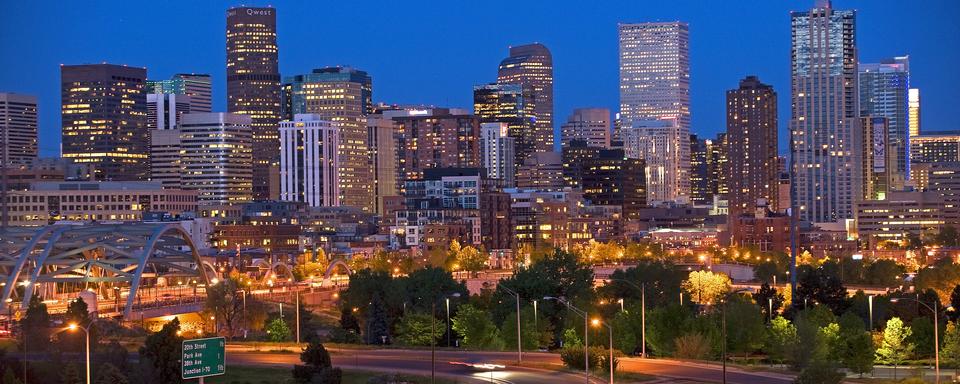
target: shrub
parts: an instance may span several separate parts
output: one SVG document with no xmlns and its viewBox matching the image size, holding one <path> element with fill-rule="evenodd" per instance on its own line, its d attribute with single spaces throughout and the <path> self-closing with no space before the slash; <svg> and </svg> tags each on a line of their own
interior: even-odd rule
<svg viewBox="0 0 960 384">
<path fill-rule="evenodd" d="M 675 345 L 675 355 L 677 358 L 686 359 L 702 360 L 708 358 L 712 348 L 708 339 L 699 333 L 690 333 L 679 337 L 674 341 Z"/>
<path fill-rule="evenodd" d="M 794 382 L 796 384 L 837 384 L 841 383 L 845 375 L 837 370 L 837 368 L 834 364 L 827 362 L 818 360 L 813 362 L 801 371 L 799 375 Z"/>
<path fill-rule="evenodd" d="M 582 347 L 566 347 L 561 350 L 561 359 L 568 368 L 581 370 L 584 369 L 584 351 Z M 602 371 L 608 370 L 609 364 L 609 349 L 601 347 L 589 347 L 590 360 L 589 363 L 591 368 L 595 370 Z M 619 362 L 619 357 L 623 354 L 615 350 L 614 357 L 614 369 L 616 372 Z"/>
</svg>

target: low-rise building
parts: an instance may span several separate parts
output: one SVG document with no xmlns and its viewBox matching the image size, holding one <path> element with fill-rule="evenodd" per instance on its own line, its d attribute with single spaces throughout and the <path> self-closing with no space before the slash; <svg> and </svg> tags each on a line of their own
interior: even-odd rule
<svg viewBox="0 0 960 384">
<path fill-rule="evenodd" d="M 891 191 L 884 200 L 864 200 L 857 203 L 856 216 L 856 226 L 859 236 L 874 246 L 877 242 L 889 240 L 899 241 L 910 235 L 919 235 L 930 232 L 937 232 L 949 222 L 953 223 L 960 221 L 956 211 L 948 208 L 942 195 L 936 191 L 912 192 L 901 192 Z"/>
<path fill-rule="evenodd" d="M 9 192 L 7 196 L 10 225 L 46 225 L 60 220 L 82 222 L 105 221 L 141 221 L 145 212 L 166 212 L 172 215 L 197 212 L 197 191 L 163 189 L 159 182 L 60 182 L 48 181 L 31 183 L 27 190 Z"/>
</svg>

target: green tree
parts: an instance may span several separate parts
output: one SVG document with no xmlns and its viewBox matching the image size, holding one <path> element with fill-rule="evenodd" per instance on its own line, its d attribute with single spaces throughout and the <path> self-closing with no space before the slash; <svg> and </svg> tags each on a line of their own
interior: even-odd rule
<svg viewBox="0 0 960 384">
<path fill-rule="evenodd" d="M 11 369 L 6 369 L 4 374 L 2 378 L 2 384 L 22 384 L 22 382 L 17 378 L 13 372 L 15 370 Z"/>
<path fill-rule="evenodd" d="M 275 342 L 282 342 L 289 341 L 291 337 L 291 330 L 284 320 L 276 318 L 269 322 L 266 328 L 266 331 L 269 336 L 270 341 Z"/>
<path fill-rule="evenodd" d="M 761 309 L 761 311 L 765 319 L 772 319 L 773 315 L 777 314 L 780 308 L 782 308 L 784 301 L 784 297 L 777 290 L 766 283 L 763 283 L 758 291 L 752 295 L 755 302 Z M 769 312 L 772 306 L 772 314 Z"/>
<path fill-rule="evenodd" d="M 948 258 L 946 261 L 939 262 L 930 268 L 923 268 L 919 269 L 914 279 L 915 286 L 918 292 L 924 292 L 930 289 L 934 290 L 937 294 L 941 303 L 950 302 L 952 293 L 956 286 L 960 284 L 960 264 L 950 263 Z"/>
<path fill-rule="evenodd" d="M 568 328 L 563 331 L 562 342 L 564 349 L 569 348 L 580 347 L 583 345 L 583 341 L 578 334 L 576 330 L 572 328 Z"/>
<path fill-rule="evenodd" d="M 466 271 L 474 275 L 478 272 L 487 268 L 488 258 L 486 254 L 473 246 L 467 245 L 468 246 L 461 247 L 455 255 L 455 262 L 458 266 L 458 269 Z"/>
<path fill-rule="evenodd" d="M 792 367 L 796 370 L 801 370 L 810 366 L 813 362 L 826 360 L 829 353 L 829 347 L 825 338 L 825 333 L 821 332 L 821 328 L 825 327 L 832 323 L 832 319 L 825 321 L 822 314 L 816 310 L 801 311 L 796 317 L 794 324 L 797 330 L 797 343 L 791 346 L 791 355 L 790 360 Z M 825 312 L 831 316 L 833 315 L 827 311 Z"/>
<path fill-rule="evenodd" d="M 98 373 L 94 382 L 96 384 L 128 384 L 129 381 L 126 375 L 117 367 L 110 363 L 106 363 L 97 367 Z"/>
<path fill-rule="evenodd" d="M 501 333 L 493 322 L 489 313 L 478 308 L 471 304 L 464 304 L 459 307 L 456 315 L 452 320 L 452 326 L 454 331 L 461 336 L 463 345 L 470 348 L 483 349 L 502 349 L 504 344 L 500 337 Z"/>
<path fill-rule="evenodd" d="M 292 371 L 294 382 L 301 384 L 319 383 L 328 384 L 340 384 L 342 380 L 342 371 L 338 368 L 332 366 L 332 362 L 329 354 L 317 338 L 312 338 L 305 349 L 303 349 L 300 355 L 300 359 L 303 365 L 295 365 Z"/>
<path fill-rule="evenodd" d="M 239 279 L 235 276 L 230 276 L 221 281 L 216 284 L 212 284 L 206 289 L 207 297 L 204 305 L 205 309 L 213 315 L 218 325 L 222 325 L 226 331 L 228 336 L 234 336 L 240 327 L 244 312 L 244 294 Z"/>
<path fill-rule="evenodd" d="M 32 351 L 43 350 L 49 344 L 50 334 L 50 316 L 47 310 L 47 306 L 41 301 L 37 295 L 34 295 L 29 302 L 28 307 L 24 316 L 20 322 L 21 329 L 20 336 L 21 350 L 26 344 Z"/>
<path fill-rule="evenodd" d="M 880 259 L 869 264 L 866 269 L 866 283 L 875 286 L 891 287 L 899 285 L 899 278 L 906 272 L 906 268 L 892 260 L 884 259 Z"/>
<path fill-rule="evenodd" d="M 444 335 L 444 330 L 445 324 L 441 321 L 437 321 L 434 317 L 429 314 L 411 312 L 401 317 L 397 325 L 397 340 L 400 344 L 410 346 L 428 346 Z"/>
<path fill-rule="evenodd" d="M 803 369 L 794 382 L 796 384 L 837 384 L 841 383 L 845 375 L 837 370 L 837 366 L 833 363 L 819 360 L 811 363 L 810 365 Z"/>
<path fill-rule="evenodd" d="M 692 315 L 689 310 L 676 304 L 672 304 L 665 307 L 660 307 L 647 311 L 647 334 L 646 341 L 652 351 L 659 356 L 669 356 L 673 354 L 675 346 L 674 340 L 685 333 L 685 326 Z"/>
<path fill-rule="evenodd" d="M 949 303 L 954 310 L 948 312 L 948 316 L 955 320 L 955 321 L 960 320 L 960 283 L 954 287 L 954 288 L 951 294 Z"/>
<path fill-rule="evenodd" d="M 459 282 L 454 279 L 450 272 L 441 268 L 431 267 L 426 267 L 411 272 L 407 277 L 400 279 L 405 295 L 405 300 L 411 304 L 407 309 L 423 313 L 430 313 L 434 305 L 440 306 L 446 294 L 458 293 L 463 297 L 467 297 L 469 294 L 464 283 Z M 390 296 L 383 296 L 385 301 L 390 302 Z M 451 299 L 451 305 L 455 306 L 455 302 Z"/>
<path fill-rule="evenodd" d="M 840 338 L 840 326 L 836 323 L 832 323 L 820 328 L 818 335 L 821 342 L 825 347 L 825 356 L 828 361 L 838 361 L 840 358 L 840 354 L 842 350 L 842 341 Z"/>
<path fill-rule="evenodd" d="M 960 371 L 960 324 L 955 322 L 947 324 L 946 331 L 944 332 L 943 345 L 940 355 L 941 359 L 945 364 L 946 366 L 953 367 L 956 371 Z"/>
<path fill-rule="evenodd" d="M 637 286 L 644 286 L 646 305 L 650 308 L 656 307 L 676 302 L 681 291 L 681 285 L 684 278 L 683 271 L 679 271 L 671 262 L 648 259 L 643 259 L 635 266 L 625 270 L 617 269 L 611 274 L 608 283 L 598 289 L 598 295 L 612 299 L 623 299 L 628 303 L 639 303 L 641 299 L 641 289 L 637 289 Z"/>
<path fill-rule="evenodd" d="M 772 362 L 781 364 L 785 363 L 791 355 L 792 349 L 798 342 L 797 329 L 790 321 L 781 316 L 774 318 L 767 333 L 766 343 L 764 345 L 764 350 L 770 357 Z"/>
<path fill-rule="evenodd" d="M 540 342 L 551 335 L 546 335 L 542 334 L 550 332 L 542 332 L 549 323 L 541 316 L 535 323 L 533 319 L 534 314 L 532 306 L 521 307 L 521 345 L 524 350 L 534 350 L 545 344 Z M 500 328 L 500 334 L 502 341 L 501 345 L 505 348 L 516 349 L 517 325 L 515 314 L 514 316 L 506 318 Z M 536 329 L 540 326 L 541 330 Z"/>
<path fill-rule="evenodd" d="M 880 347 L 876 352 L 878 360 L 885 364 L 894 365 L 894 377 L 896 380 L 896 375 L 897 367 L 912 355 L 915 346 L 909 342 L 912 331 L 909 326 L 904 325 L 900 318 L 894 317 L 887 321 L 883 334 L 883 338 Z"/>
<path fill-rule="evenodd" d="M 914 317 L 910 324 L 912 334 L 908 341 L 915 346 L 915 356 L 919 358 L 928 358 L 934 356 L 935 352 L 934 332 L 935 328 L 931 319 L 927 317 Z"/>
<path fill-rule="evenodd" d="M 690 293 L 692 301 L 702 304 L 709 304 L 716 303 L 725 294 L 730 290 L 730 278 L 725 274 L 708 271 L 693 271 L 683 283 L 683 288 Z"/>
<path fill-rule="evenodd" d="M 949 247 L 954 247 L 960 245 L 960 234 L 957 229 L 957 228 L 951 225 L 946 225 L 948 226 L 943 227 L 939 232 L 934 238 L 935 243 L 942 246 Z"/>
<path fill-rule="evenodd" d="M 181 371 L 182 338 L 178 335 L 180 324 L 178 319 L 174 318 L 163 326 L 161 330 L 148 336 L 145 341 L 143 346 L 139 349 L 140 361 L 144 366 L 146 372 L 145 377 L 149 379 L 151 383 L 177 384 L 182 382 Z"/>
<path fill-rule="evenodd" d="M 851 312 L 846 312 L 839 320 L 839 350 L 837 354 L 844 367 L 855 373 L 862 375 L 872 371 L 875 358 L 875 350 L 871 334 L 866 331 L 864 323 L 861 318 Z"/>
<path fill-rule="evenodd" d="M 732 354 L 743 354 L 744 356 L 762 347 L 763 343 L 764 327 L 764 320 L 758 307 L 751 302 L 746 297 L 737 295 L 732 295 L 731 300 L 725 304 L 722 310 L 726 312 L 727 330 L 727 343 L 728 351 Z"/>
<path fill-rule="evenodd" d="M 388 313 L 386 305 L 380 295 L 376 294 L 371 301 L 369 306 L 370 310 L 367 313 L 365 324 L 366 329 L 364 335 L 366 343 L 371 344 L 383 344 L 385 339 L 389 337 L 389 331 L 391 322 L 391 318 Z"/>
<path fill-rule="evenodd" d="M 843 285 L 841 279 L 833 269 L 815 268 L 809 265 L 804 265 L 798 272 L 798 285 L 794 297 L 794 301 L 799 306 L 794 310 L 801 310 L 815 303 L 818 305 L 825 305 L 835 314 L 840 314 L 846 311 L 848 305 L 847 298 L 847 290 Z"/>
<path fill-rule="evenodd" d="M 74 363 L 70 363 L 65 366 L 65 368 L 61 374 L 61 384 L 83 384 L 83 379 L 80 371 Z"/>
</svg>

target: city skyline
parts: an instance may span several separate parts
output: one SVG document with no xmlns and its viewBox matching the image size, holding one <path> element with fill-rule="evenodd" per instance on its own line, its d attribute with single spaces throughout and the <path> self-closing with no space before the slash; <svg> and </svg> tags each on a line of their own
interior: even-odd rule
<svg viewBox="0 0 960 384">
<path fill-rule="evenodd" d="M 370 7 L 381 11 L 362 21 L 363 32 L 336 41 L 324 40 L 324 49 L 302 49 L 314 29 L 296 22 L 296 15 L 313 11 L 312 4 L 273 4 L 277 9 L 281 76 L 287 76 L 330 65 L 346 65 L 363 69 L 376 79 L 374 101 L 466 108 L 470 105 L 472 86 L 495 79 L 497 65 L 509 46 L 537 42 L 547 45 L 554 57 L 556 98 L 554 116 L 567 116 L 576 107 L 604 107 L 617 110 L 617 23 L 678 20 L 690 24 L 692 132 L 707 138 L 723 130 L 724 104 L 717 101 L 745 75 L 756 74 L 782 93 L 789 87 L 789 11 L 809 9 L 813 1 L 799 1 L 785 4 L 752 3 L 698 6 L 695 2 L 586 7 L 581 14 L 590 22 L 558 26 L 555 19 L 566 19 L 560 6 L 533 17 L 528 25 L 492 31 L 481 36 L 459 29 L 448 36 L 438 32 L 452 28 L 450 24 L 411 28 L 393 38 L 405 44 L 369 43 L 371 36 L 377 36 L 384 21 L 401 11 L 388 4 Z M 51 17 L 65 21 L 54 25 L 33 26 L 19 21 L 35 19 L 17 4 L 6 14 L 11 20 L 0 27 L 5 36 L 33 35 L 29 45 L 10 38 L 0 39 L 0 48 L 32 59 L 12 64 L 0 76 L 0 89 L 39 96 L 41 156 L 55 156 L 59 151 L 58 64 L 98 63 L 103 61 L 148 68 L 148 79 L 163 79 L 177 73 L 211 73 L 214 85 L 213 110 L 226 110 L 223 11 L 236 4 L 223 2 L 180 7 L 191 11 L 167 16 L 173 23 L 191 28 L 169 31 L 170 42 L 157 41 L 154 49 L 141 50 L 129 49 L 146 31 L 135 14 L 103 20 L 112 2 L 84 7 L 50 7 Z M 922 90 L 925 132 L 954 129 L 947 111 L 960 97 L 951 93 L 960 77 L 946 68 L 957 59 L 958 27 L 947 22 L 928 23 L 960 10 L 960 4 L 948 2 L 928 3 L 921 9 L 898 7 L 892 2 L 834 1 L 835 9 L 858 9 L 858 43 L 861 62 L 876 62 L 890 56 L 911 55 L 911 83 Z M 432 46 L 448 46 L 442 67 L 420 65 L 418 60 L 384 62 L 381 55 L 398 52 L 426 53 L 428 40 Z M 721 10 L 764 22 L 731 24 L 712 16 Z M 479 22 L 491 11 L 467 4 L 461 14 Z M 785 119 L 780 119 L 780 153 L 787 153 Z M 902 21 L 904 28 L 896 34 L 887 34 L 881 25 Z M 410 16 L 429 18 L 434 8 L 422 7 Z M 87 23 L 77 30 L 77 20 L 102 21 L 106 23 Z M 789 110 L 789 100 L 780 99 L 779 110 Z M 721 39 L 735 39 L 737 45 L 717 44 Z M 515 26 L 509 15 L 501 15 L 505 24 Z M 559 128 L 559 119 L 554 118 L 555 133 Z M 463 50 L 467 40 L 475 46 Z M 532 5 L 517 4 L 522 9 Z"/>
</svg>

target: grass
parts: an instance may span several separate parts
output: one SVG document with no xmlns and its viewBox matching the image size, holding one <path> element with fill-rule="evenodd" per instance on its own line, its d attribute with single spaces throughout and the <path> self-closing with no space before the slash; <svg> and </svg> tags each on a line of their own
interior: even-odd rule
<svg viewBox="0 0 960 384">
<path fill-rule="evenodd" d="M 229 366 L 225 375 L 205 378 L 205 384 L 292 384 L 291 368 L 260 367 L 252 366 Z M 375 372 L 344 370 L 342 384 L 367 384 L 370 379 L 384 374 Z M 429 383 L 431 378 L 422 376 L 402 375 L 413 383 Z M 439 377 L 436 382 L 442 384 L 453 384 L 457 382 Z M 197 383 L 197 380 L 188 380 L 184 383 Z"/>
</svg>

